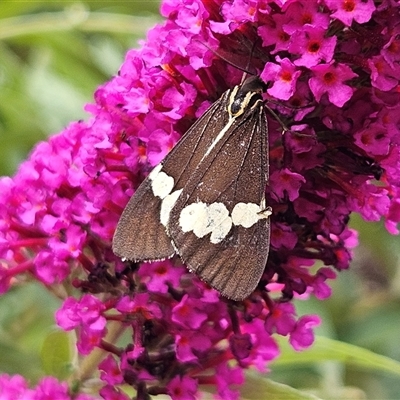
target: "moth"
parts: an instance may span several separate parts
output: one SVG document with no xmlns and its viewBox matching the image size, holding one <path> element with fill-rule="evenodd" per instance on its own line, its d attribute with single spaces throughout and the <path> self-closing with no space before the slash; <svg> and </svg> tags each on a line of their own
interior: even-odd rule
<svg viewBox="0 0 400 400">
<path fill-rule="evenodd" d="M 192 126 L 160 164 L 155 167 L 135 192 L 121 215 L 113 239 L 113 252 L 126 260 L 149 262 L 167 259 L 177 254 L 192 272 L 229 299 L 242 300 L 252 293 L 261 279 L 268 258 L 270 239 L 270 217 L 272 210 L 266 203 L 265 192 L 269 174 L 267 117 L 262 97 L 264 83 L 256 76 L 250 76 L 241 84 L 224 92 Z"/>
</svg>

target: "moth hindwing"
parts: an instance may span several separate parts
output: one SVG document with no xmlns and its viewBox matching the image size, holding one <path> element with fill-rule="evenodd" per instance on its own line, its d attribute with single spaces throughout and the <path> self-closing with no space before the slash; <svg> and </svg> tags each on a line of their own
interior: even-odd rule
<svg viewBox="0 0 400 400">
<path fill-rule="evenodd" d="M 159 165 L 154 168 L 132 197 L 123 212 L 113 238 L 113 250 L 117 255 L 133 261 L 152 261 L 166 259 L 177 253 L 192 272 L 216 289 L 224 296 L 236 300 L 243 300 L 254 290 L 262 276 L 269 252 L 270 224 L 269 218 L 271 211 L 265 200 L 265 188 L 268 178 L 268 131 L 264 105 L 262 99 L 263 84 L 258 77 L 253 76 L 245 80 L 243 84 L 225 92 L 187 132 L 174 148 Z"/>
</svg>

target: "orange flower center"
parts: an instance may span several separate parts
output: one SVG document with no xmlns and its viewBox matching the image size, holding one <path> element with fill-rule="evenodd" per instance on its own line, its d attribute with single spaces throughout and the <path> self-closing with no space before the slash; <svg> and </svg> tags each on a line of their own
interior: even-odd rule
<svg viewBox="0 0 400 400">
<path fill-rule="evenodd" d="M 308 51 L 311 53 L 315 53 L 319 51 L 320 47 L 320 46 L 319 42 L 315 42 L 317 41 L 313 42 L 310 42 L 308 46 Z"/>
<path fill-rule="evenodd" d="M 350 0 L 347 0 L 343 2 L 343 9 L 347 12 L 352 12 L 355 8 L 355 2 Z"/>
<path fill-rule="evenodd" d="M 326 84 L 330 84 L 334 83 L 336 79 L 334 74 L 331 72 L 327 72 L 326 74 L 325 72 L 324 78 L 323 76 L 324 81 Z"/>
</svg>

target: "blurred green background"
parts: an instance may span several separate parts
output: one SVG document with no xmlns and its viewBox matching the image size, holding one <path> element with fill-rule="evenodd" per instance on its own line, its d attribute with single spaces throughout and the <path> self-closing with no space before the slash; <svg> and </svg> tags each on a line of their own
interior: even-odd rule
<svg viewBox="0 0 400 400">
<path fill-rule="evenodd" d="M 50 134 L 60 131 L 68 122 L 87 117 L 83 110 L 83 105 L 92 101 L 95 88 L 116 74 L 127 50 L 138 45 L 138 40 L 144 38 L 146 30 L 160 20 L 158 13 L 159 1 L 92 1 L 84 3 L 65 1 L 2 1 L 0 7 L 0 174 L 12 174 L 17 166 L 36 142 L 44 139 Z"/>
<path fill-rule="evenodd" d="M 84 104 L 92 101 L 95 88 L 116 74 L 127 50 L 138 45 L 138 40 L 145 38 L 147 30 L 161 19 L 158 13 L 159 1 L 110 1 L 75 3 L 68 1 L 2 1 L 0 10 L 0 175 L 12 175 L 35 143 L 63 129 L 69 122 L 88 117 L 83 111 Z M 342 272 L 333 285 L 333 296 L 324 302 L 313 299 L 296 302 L 300 314 L 318 313 L 323 319 L 322 327 L 316 331 L 320 335 L 357 346 L 400 361 L 400 315 L 399 238 L 388 235 L 381 223 L 366 223 L 355 215 L 350 224 L 360 232 L 360 245 L 356 250 L 351 271 Z M 400 372 L 388 361 L 384 369 L 373 356 L 355 351 L 344 358 L 338 357 L 334 347 L 313 357 L 286 351 L 282 361 L 273 366 L 269 378 L 302 389 L 311 389 L 323 399 L 400 399 Z M 35 382 L 46 373 L 54 371 L 44 359 L 43 353 L 54 333 L 54 310 L 59 307 L 59 300 L 39 284 L 32 283 L 14 289 L 0 299 L 0 372 L 19 373 Z M 252 381 L 251 385 L 257 388 L 257 396 L 263 399 L 268 391 Z M 243 390 L 243 398 L 250 397 L 251 387 Z M 362 362 L 353 362 L 357 358 L 367 358 Z M 65 371 L 55 375 L 64 378 Z M 269 394 L 268 399 L 279 398 Z"/>
</svg>

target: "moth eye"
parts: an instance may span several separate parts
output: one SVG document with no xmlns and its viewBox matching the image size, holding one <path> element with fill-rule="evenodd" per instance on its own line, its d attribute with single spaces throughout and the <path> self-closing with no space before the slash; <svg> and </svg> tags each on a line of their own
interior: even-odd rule
<svg viewBox="0 0 400 400">
<path fill-rule="evenodd" d="M 243 100 L 245 100 L 241 97 L 237 98 L 230 104 L 230 110 L 229 110 L 231 115 L 234 116 L 240 115 L 243 111 Z"/>
</svg>

